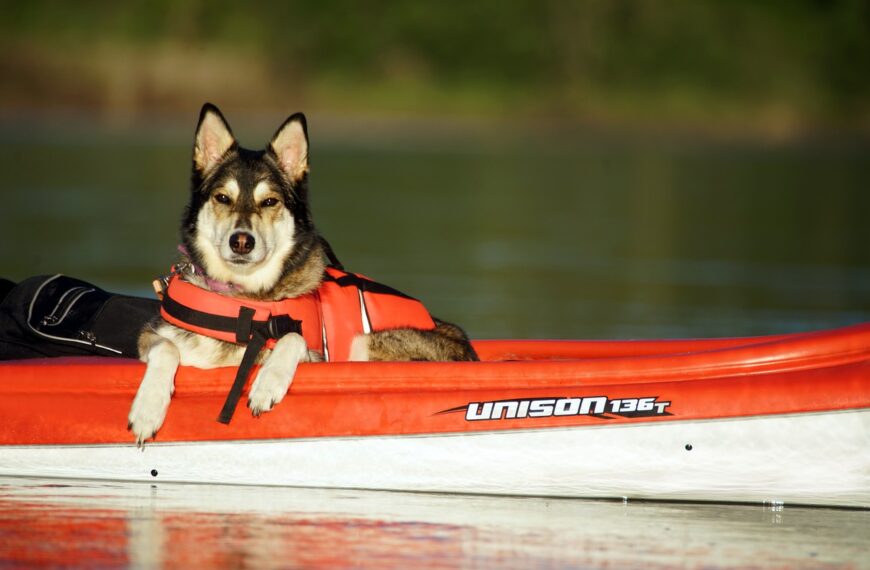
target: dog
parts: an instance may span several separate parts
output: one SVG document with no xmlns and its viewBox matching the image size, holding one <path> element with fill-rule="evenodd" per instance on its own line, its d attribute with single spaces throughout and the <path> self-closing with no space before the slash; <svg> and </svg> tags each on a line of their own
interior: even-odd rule
<svg viewBox="0 0 870 570">
<path fill-rule="evenodd" d="M 190 194 L 181 229 L 181 261 L 175 268 L 176 278 L 222 300 L 257 303 L 304 299 L 324 291 L 325 282 L 359 281 L 358 276 L 335 278 L 336 272 L 328 266 L 335 256 L 314 225 L 308 200 L 309 144 L 305 115 L 296 112 L 280 126 L 264 150 L 255 151 L 240 147 L 220 110 L 208 102 L 202 108 L 195 134 Z M 174 389 L 174 377 L 179 365 L 209 368 L 240 365 L 246 350 L 246 344 L 208 336 L 172 321 L 166 312 L 143 328 L 138 343 L 140 359 L 148 365 L 130 410 L 128 426 L 140 447 L 161 429 Z M 347 361 L 469 361 L 478 359 L 466 333 L 458 326 L 433 318 L 426 328 L 390 325 L 383 330 L 364 330 L 352 338 Z M 262 365 L 248 393 L 248 406 L 255 416 L 270 410 L 286 396 L 299 363 L 325 360 L 326 342 L 314 347 L 297 328 L 274 341 L 274 345 L 258 354 Z M 365 292 L 380 290 L 366 280 Z M 367 311 L 360 291 L 360 305 Z"/>
</svg>

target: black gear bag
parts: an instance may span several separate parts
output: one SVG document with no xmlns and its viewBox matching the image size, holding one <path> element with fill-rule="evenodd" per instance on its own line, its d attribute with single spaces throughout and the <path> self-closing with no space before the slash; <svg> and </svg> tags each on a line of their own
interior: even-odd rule
<svg viewBox="0 0 870 570">
<path fill-rule="evenodd" d="M 20 359 L 65 356 L 107 356 L 131 358 L 138 358 L 137 342 L 139 334 L 146 323 L 158 316 L 160 304 L 158 300 L 114 294 L 83 281 L 62 275 L 31 277 L 18 284 L 0 278 L 0 360 Z"/>
</svg>

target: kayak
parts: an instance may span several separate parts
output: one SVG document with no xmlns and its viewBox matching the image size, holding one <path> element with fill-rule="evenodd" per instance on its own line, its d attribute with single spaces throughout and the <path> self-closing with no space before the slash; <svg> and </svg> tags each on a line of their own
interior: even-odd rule
<svg viewBox="0 0 870 570">
<path fill-rule="evenodd" d="M 181 366 L 167 417 L 155 440 L 138 450 L 126 425 L 129 408 L 145 368 L 136 360 L 90 357 L 21 360 L 0 363 L 0 475 L 153 482 L 207 483 L 536 496 L 831 505 L 870 508 L 870 323 L 833 330 L 751 338 L 683 340 L 611 341 L 490 340 L 474 342 L 481 362 L 301 363 L 287 397 L 270 412 L 255 418 L 241 406 L 229 426 L 216 421 L 234 377 L 234 368 L 206 370 Z"/>
</svg>

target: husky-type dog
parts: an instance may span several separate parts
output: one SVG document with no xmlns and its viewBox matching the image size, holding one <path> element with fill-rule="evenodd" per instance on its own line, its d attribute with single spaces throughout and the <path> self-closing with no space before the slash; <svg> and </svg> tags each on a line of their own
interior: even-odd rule
<svg viewBox="0 0 870 570">
<path fill-rule="evenodd" d="M 305 116 L 298 112 L 282 123 L 265 150 L 253 151 L 239 147 L 226 120 L 216 107 L 207 103 L 202 109 L 196 131 L 193 152 L 192 187 L 181 230 L 182 257 L 183 279 L 199 287 L 226 295 L 262 301 L 272 301 L 299 297 L 317 290 L 326 275 L 328 247 L 314 226 L 308 202 L 308 137 Z M 205 368 L 240 365 L 246 346 L 193 333 L 159 318 L 147 325 L 139 337 L 139 355 L 148 366 L 129 413 L 129 426 L 139 445 L 156 434 L 164 420 L 174 389 L 174 377 L 179 364 Z M 466 334 L 456 326 L 436 319 L 431 330 L 405 328 L 368 332 L 352 339 L 349 361 L 397 360 L 478 360 Z M 321 361 L 321 355 L 309 349 L 303 336 L 293 331 L 278 339 L 271 350 L 262 351 L 258 361 L 264 362 L 249 391 L 248 405 L 255 416 L 268 411 L 286 395 L 299 362 Z"/>
</svg>

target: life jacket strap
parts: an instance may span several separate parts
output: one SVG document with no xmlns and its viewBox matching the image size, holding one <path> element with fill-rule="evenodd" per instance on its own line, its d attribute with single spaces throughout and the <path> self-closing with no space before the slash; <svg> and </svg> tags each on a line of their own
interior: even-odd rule
<svg viewBox="0 0 870 570">
<path fill-rule="evenodd" d="M 337 257 L 328 241 L 322 236 L 319 236 L 319 240 L 329 261 L 329 266 L 340 270 L 344 270 L 343 265 Z"/>
<path fill-rule="evenodd" d="M 235 334 L 237 343 L 242 344 L 249 342 L 252 338 L 253 326 L 253 319 L 256 313 L 254 309 L 242 306 L 239 310 L 239 315 L 236 321 L 236 325 Z"/>
<path fill-rule="evenodd" d="M 265 339 L 278 339 L 292 332 L 302 334 L 302 321 L 294 319 L 288 315 L 272 315 L 266 320 L 255 320 L 254 316 L 256 311 L 252 308 L 241 306 L 237 317 L 222 316 L 200 311 L 181 304 L 176 301 L 169 295 L 165 295 L 161 305 L 165 312 L 179 321 L 204 329 L 235 334 L 235 341 L 240 344 L 248 343 L 252 340 L 254 332 L 260 331 Z"/>
<path fill-rule="evenodd" d="M 232 418 L 257 357 L 266 345 L 267 340 L 278 339 L 292 332 L 302 334 L 301 322 L 292 318 L 288 315 L 280 315 L 272 316 L 265 322 L 252 320 L 256 310 L 246 307 L 241 307 L 237 321 L 236 338 L 239 343 L 248 343 L 232 386 L 218 418 L 219 423 L 229 424 Z"/>
<path fill-rule="evenodd" d="M 235 411 L 251 370 L 256 361 L 257 356 L 265 346 L 266 342 L 266 337 L 260 329 L 254 331 L 247 346 L 233 384 L 222 409 L 218 417 L 217 421 L 224 424 L 229 424 Z"/>
<path fill-rule="evenodd" d="M 342 287 L 353 286 L 357 287 L 360 291 L 384 295 L 390 295 L 406 299 L 412 299 L 414 298 L 393 288 L 352 273 L 348 273 L 339 277 L 335 277 L 328 272 L 324 274 L 323 282 L 333 282 Z"/>
</svg>

